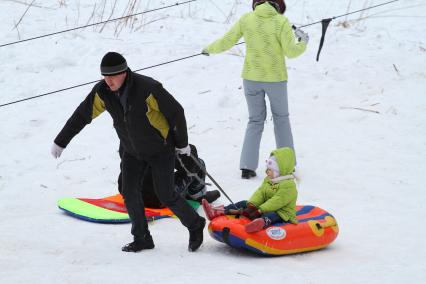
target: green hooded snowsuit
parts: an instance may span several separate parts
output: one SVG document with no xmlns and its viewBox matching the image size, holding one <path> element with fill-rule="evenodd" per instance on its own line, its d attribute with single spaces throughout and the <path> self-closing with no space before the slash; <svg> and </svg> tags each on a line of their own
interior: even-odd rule
<svg viewBox="0 0 426 284">
<path fill-rule="evenodd" d="M 242 16 L 236 24 L 221 38 L 210 44 L 205 50 L 211 54 L 223 52 L 233 47 L 241 37 L 244 37 L 246 48 L 246 53 L 242 77 L 243 79 L 262 82 L 276 82 L 287 81 L 288 78 L 285 57 L 290 58 L 296 57 L 303 53 L 306 49 L 306 43 L 302 42 L 296 42 L 292 28 L 287 18 L 278 13 L 272 5 L 267 2 L 256 6 L 255 10 Z"/>
<path fill-rule="evenodd" d="M 261 185 L 251 197 L 248 202 L 253 204 L 260 209 L 262 213 L 275 212 L 285 221 L 295 224 L 298 222 L 296 218 L 296 210 L 297 190 L 294 178 L 282 180 L 274 184 L 267 176 Z M 295 164 L 295 157 L 294 152 L 291 148 L 285 147 L 273 151 L 271 154 L 275 156 L 280 170 L 280 176 L 290 175 L 293 173 Z"/>
</svg>

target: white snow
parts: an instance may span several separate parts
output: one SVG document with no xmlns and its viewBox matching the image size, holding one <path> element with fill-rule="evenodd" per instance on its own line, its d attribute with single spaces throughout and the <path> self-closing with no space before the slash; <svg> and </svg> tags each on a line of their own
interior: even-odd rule
<svg viewBox="0 0 426 284">
<path fill-rule="evenodd" d="M 120 247 L 131 240 L 129 224 L 109 225 L 86 222 L 64 215 L 55 204 L 62 197 L 100 197 L 115 194 L 119 163 L 118 141 L 108 114 L 100 116 L 74 139 L 58 160 L 51 158 L 50 148 L 54 138 L 79 103 L 91 89 L 91 85 L 0 108 L 0 283 L 296 283 L 423 283 L 426 278 L 425 206 L 426 142 L 426 3 L 422 0 L 402 0 L 395 3 L 331 21 L 319 63 L 315 61 L 322 25 L 305 27 L 310 36 L 309 49 L 301 57 L 288 61 L 290 115 L 298 158 L 299 192 L 298 204 L 312 204 L 326 209 L 336 217 L 341 233 L 328 248 L 315 252 L 271 258 L 260 257 L 233 249 L 212 239 L 205 230 L 205 243 L 195 254 L 187 251 L 188 232 L 176 219 L 163 219 L 149 225 L 157 248 L 136 254 L 122 253 Z M 102 32 L 94 27 L 0 48 L 1 104 L 100 79 L 99 64 L 103 55 L 111 50 L 123 53 L 132 69 L 137 69 L 199 53 L 203 47 L 226 32 L 237 19 L 251 9 L 249 0 L 199 0 L 193 3 L 139 16 L 133 28 L 125 27 L 116 35 L 116 24 L 107 24 Z M 185 106 L 190 142 L 197 145 L 209 172 L 235 201 L 248 198 L 263 179 L 263 162 L 257 171 L 258 177 L 250 181 L 240 179 L 239 158 L 247 117 L 247 113 L 240 75 L 243 63 L 244 45 L 239 45 L 228 52 L 210 57 L 201 56 L 142 71 L 158 80 Z M 102 3 L 106 3 L 103 20 L 109 15 L 114 1 L 45 0 L 35 1 L 15 30 L 14 29 L 31 0 L 0 1 L 2 44 L 77 26 L 100 20 Z M 377 0 L 347 1 L 288 0 L 286 16 L 298 26 L 381 3 Z M 262 161 L 274 147 L 273 125 L 269 113 L 259 154 Z M 177 3 L 171 0 L 143 1 L 137 6 L 138 11 Z M 119 1 L 113 17 L 121 16 L 128 1 Z M 228 203 L 223 196 L 218 203 Z"/>
</svg>

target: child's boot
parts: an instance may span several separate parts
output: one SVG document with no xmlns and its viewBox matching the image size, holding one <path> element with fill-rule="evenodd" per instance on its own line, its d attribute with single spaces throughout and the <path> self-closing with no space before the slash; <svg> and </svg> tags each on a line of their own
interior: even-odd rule
<svg viewBox="0 0 426 284">
<path fill-rule="evenodd" d="M 245 231 L 248 233 L 252 233 L 257 232 L 267 227 L 271 224 L 271 220 L 267 217 L 263 217 L 255 219 L 249 223 L 245 225 Z"/>
<path fill-rule="evenodd" d="M 224 211 L 225 211 L 223 205 L 216 207 L 211 206 L 209 203 L 206 199 L 202 199 L 202 206 L 208 220 L 211 220 L 217 217 L 225 215 Z"/>
<path fill-rule="evenodd" d="M 258 232 L 258 231 L 262 230 L 265 224 L 265 222 L 263 218 L 258 218 L 245 225 L 245 231 L 248 233 Z"/>
</svg>

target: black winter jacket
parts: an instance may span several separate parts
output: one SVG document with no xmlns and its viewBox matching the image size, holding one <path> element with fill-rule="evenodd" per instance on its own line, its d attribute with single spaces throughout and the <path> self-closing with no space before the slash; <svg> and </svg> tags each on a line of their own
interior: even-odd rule
<svg viewBox="0 0 426 284">
<path fill-rule="evenodd" d="M 124 84 L 123 92 L 127 92 L 127 105 L 124 111 L 116 92 L 111 91 L 104 80 L 97 83 L 83 102 L 79 105 L 55 139 L 55 143 L 64 148 L 69 144 L 73 137 L 102 112 L 106 109 L 111 116 L 121 144 L 125 151 L 139 158 L 150 156 L 165 151 L 174 151 L 174 147 L 182 148 L 188 145 L 186 122 L 182 106 L 165 90 L 161 84 L 152 78 L 135 73 L 129 70 Z"/>
</svg>

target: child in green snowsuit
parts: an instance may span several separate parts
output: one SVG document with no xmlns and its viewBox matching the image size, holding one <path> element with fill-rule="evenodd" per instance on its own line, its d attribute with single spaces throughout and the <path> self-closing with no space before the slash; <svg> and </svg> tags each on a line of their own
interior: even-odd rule
<svg viewBox="0 0 426 284">
<path fill-rule="evenodd" d="M 290 223 L 297 224 L 296 213 L 297 190 L 293 175 L 295 163 L 295 157 L 294 152 L 290 147 L 285 147 L 273 151 L 266 163 L 266 176 L 261 185 L 254 193 L 248 201 L 244 200 L 227 206 L 212 207 L 206 200 L 202 202 L 204 210 L 209 221 L 221 215 L 242 215 L 253 221 L 245 225 L 246 231 L 250 233 L 261 230 L 275 223 L 281 223 L 285 222 Z"/>
</svg>

